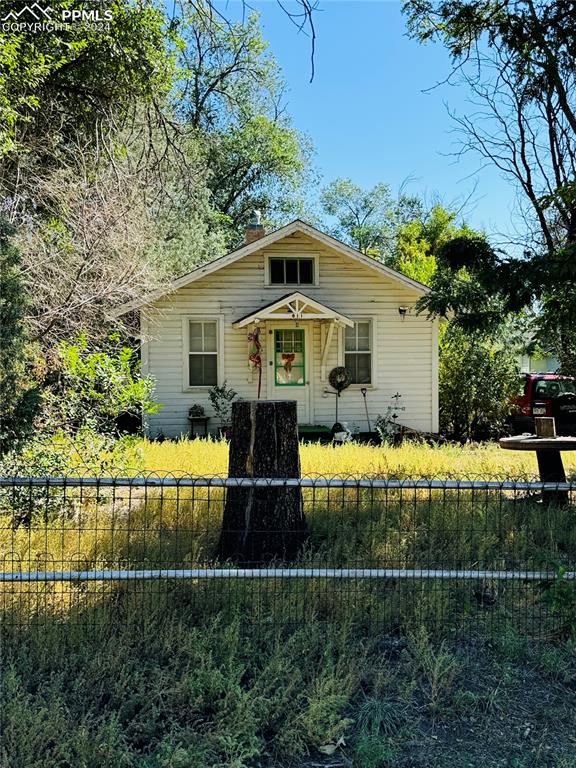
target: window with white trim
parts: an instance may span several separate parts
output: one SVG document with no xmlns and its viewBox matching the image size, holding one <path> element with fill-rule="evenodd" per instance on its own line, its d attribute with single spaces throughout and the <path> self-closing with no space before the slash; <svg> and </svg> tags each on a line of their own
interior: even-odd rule
<svg viewBox="0 0 576 768">
<path fill-rule="evenodd" d="M 188 369 L 188 386 L 211 386 L 217 384 L 218 380 L 218 322 L 214 320 L 190 320 L 188 328 L 188 340 L 189 344 L 188 355 L 189 362 Z"/>
<path fill-rule="evenodd" d="M 370 320 L 364 320 L 360 321 L 356 321 L 354 327 L 346 327 L 345 331 L 344 346 L 344 364 L 351 374 L 351 383 L 356 384 L 371 384 L 372 380 L 372 325 Z"/>
</svg>

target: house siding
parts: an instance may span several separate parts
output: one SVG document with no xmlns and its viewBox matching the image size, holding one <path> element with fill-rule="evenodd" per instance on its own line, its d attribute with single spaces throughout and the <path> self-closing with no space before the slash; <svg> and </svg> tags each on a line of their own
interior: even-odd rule
<svg viewBox="0 0 576 768">
<path fill-rule="evenodd" d="M 402 395 L 399 421 L 411 427 L 426 431 L 437 431 L 437 324 L 411 313 L 403 321 L 398 312 L 399 305 L 413 306 L 419 295 L 415 291 L 302 234 L 293 234 L 162 297 L 141 312 L 143 344 L 142 351 L 145 370 L 156 379 L 156 399 L 164 405 L 161 411 L 148 417 L 147 430 L 152 437 L 162 434 L 173 438 L 188 431 L 187 412 L 192 403 L 202 403 L 208 416 L 214 417 L 209 405 L 207 389 L 187 390 L 184 385 L 185 342 L 182 325 L 189 316 L 218 317 L 222 325 L 224 368 L 219 371 L 220 382 L 224 380 L 244 398 L 256 398 L 258 374 L 248 368 L 247 328 L 235 329 L 231 325 L 238 319 L 278 299 L 293 289 L 282 286 L 267 287 L 265 265 L 267 256 L 316 255 L 319 263 L 318 285 L 298 288 L 304 293 L 352 319 L 371 318 L 374 323 L 375 383 L 368 391 L 369 414 L 373 423 L 378 413 L 385 413 L 396 391 Z M 311 423 L 331 425 L 334 420 L 334 396 L 325 394 L 328 383 L 321 380 L 320 364 L 322 333 L 320 321 L 299 321 L 309 325 L 310 365 L 307 378 L 311 387 Z M 358 387 L 345 390 L 339 404 L 339 419 L 366 431 L 367 425 L 362 395 Z M 343 362 L 343 330 L 333 334 L 326 367 L 327 372 Z M 268 391 L 268 325 L 263 323 L 261 337 L 263 344 L 262 399 L 275 394 Z M 212 417 L 210 425 L 212 432 L 218 426 Z M 293 327 L 295 321 L 285 321 L 284 327 Z M 290 389 L 285 389 L 281 395 L 290 398 Z"/>
</svg>

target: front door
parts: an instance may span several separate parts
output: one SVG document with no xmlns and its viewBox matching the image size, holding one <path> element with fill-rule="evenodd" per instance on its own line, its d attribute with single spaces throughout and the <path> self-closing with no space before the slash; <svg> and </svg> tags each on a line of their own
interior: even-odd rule
<svg viewBox="0 0 576 768">
<path fill-rule="evenodd" d="M 268 340 L 268 391 L 270 399 L 277 399 L 296 400 L 298 412 L 298 424 L 310 424 L 310 362 L 309 335 L 307 326 L 291 327 L 284 325 L 274 325 L 269 327 Z"/>
</svg>

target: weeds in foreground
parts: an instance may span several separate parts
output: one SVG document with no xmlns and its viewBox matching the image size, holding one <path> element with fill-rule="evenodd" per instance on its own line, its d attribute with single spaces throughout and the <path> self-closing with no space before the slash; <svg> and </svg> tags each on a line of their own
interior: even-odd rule
<svg viewBox="0 0 576 768">
<path fill-rule="evenodd" d="M 319 625 L 287 635 L 279 631 L 242 632 L 238 619 L 227 624 L 218 619 L 197 628 L 173 614 L 140 623 L 137 616 L 130 611 L 120 626 L 112 613 L 109 617 L 117 632 L 102 623 L 87 627 L 82 637 L 60 634 L 58 626 L 46 624 L 43 632 L 14 634 L 4 645 L 4 677 L 1 691 L 3 720 L 1 765 L 46 768 L 56 765 L 115 766 L 158 768 L 180 765 L 190 768 L 245 767 L 253 764 L 254 759 L 265 754 L 301 755 L 347 733 L 352 723 L 346 712 L 358 683 L 358 674 L 366 662 L 362 650 L 356 650 L 347 631 L 322 635 Z"/>
<path fill-rule="evenodd" d="M 409 707 L 398 699 L 390 698 L 372 692 L 370 695 L 363 694 L 356 710 L 355 726 L 357 734 L 355 748 L 358 764 L 369 768 L 379 768 L 395 764 L 394 760 L 398 753 L 398 749 L 394 742 L 400 734 L 409 731 L 408 717 L 409 713 Z"/>
<path fill-rule="evenodd" d="M 454 683 L 461 669 L 462 665 L 455 656 L 448 648 L 444 640 L 437 646 L 431 642 L 429 633 L 422 627 L 408 638 L 408 652 L 410 663 L 421 682 L 421 692 L 425 703 L 432 714 L 439 712 L 444 699 L 448 697 L 454 687 Z"/>
<path fill-rule="evenodd" d="M 246 624 L 237 618 L 200 621 L 188 607 L 168 601 L 145 615 L 134 606 L 110 603 L 107 617 L 88 611 L 74 624 L 50 621 L 29 630 L 4 627 L 0 704 L 2 715 L 1 765 L 7 768 L 47 768 L 82 765 L 86 768 L 307 768 L 329 754 L 353 768 L 449 768 L 473 765 L 495 768 L 506 758 L 533 767 L 535 753 L 539 754 L 538 768 L 570 767 L 576 695 L 572 684 L 558 682 L 553 660 L 561 660 L 566 676 L 576 674 L 576 657 L 569 645 L 529 649 L 514 663 L 502 660 L 489 644 L 458 647 L 431 639 L 424 631 L 414 632 L 405 651 L 383 652 L 382 639 L 362 639 L 350 624 L 331 628 L 313 621 L 295 631 Z"/>
</svg>

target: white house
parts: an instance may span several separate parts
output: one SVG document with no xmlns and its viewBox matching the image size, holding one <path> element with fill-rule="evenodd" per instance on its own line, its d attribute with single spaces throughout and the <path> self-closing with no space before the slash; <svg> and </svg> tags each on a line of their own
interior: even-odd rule
<svg viewBox="0 0 576 768">
<path fill-rule="evenodd" d="M 142 370 L 156 379 L 156 398 L 163 406 L 159 413 L 148 417 L 147 434 L 174 437 L 189 432 L 188 411 L 194 403 L 204 406 L 212 433 L 218 428 L 208 397 L 211 386 L 225 382 L 244 398 L 261 399 L 296 399 L 300 425 L 333 425 L 336 402 L 328 378 L 333 367 L 344 366 L 350 370 L 352 382 L 339 399 L 339 419 L 366 432 L 368 426 L 362 389 L 366 389 L 366 402 L 372 426 L 378 414 L 385 414 L 395 394 L 400 394 L 399 423 L 426 432 L 438 431 L 438 323 L 413 312 L 414 303 L 428 290 L 425 286 L 387 267 L 298 219 L 267 236 L 257 220 L 248 227 L 245 246 L 200 267 L 173 282 L 168 291 L 157 292 L 143 306 L 125 305 L 118 314 L 140 309 Z M 256 329 L 260 346 L 253 343 Z"/>
</svg>

